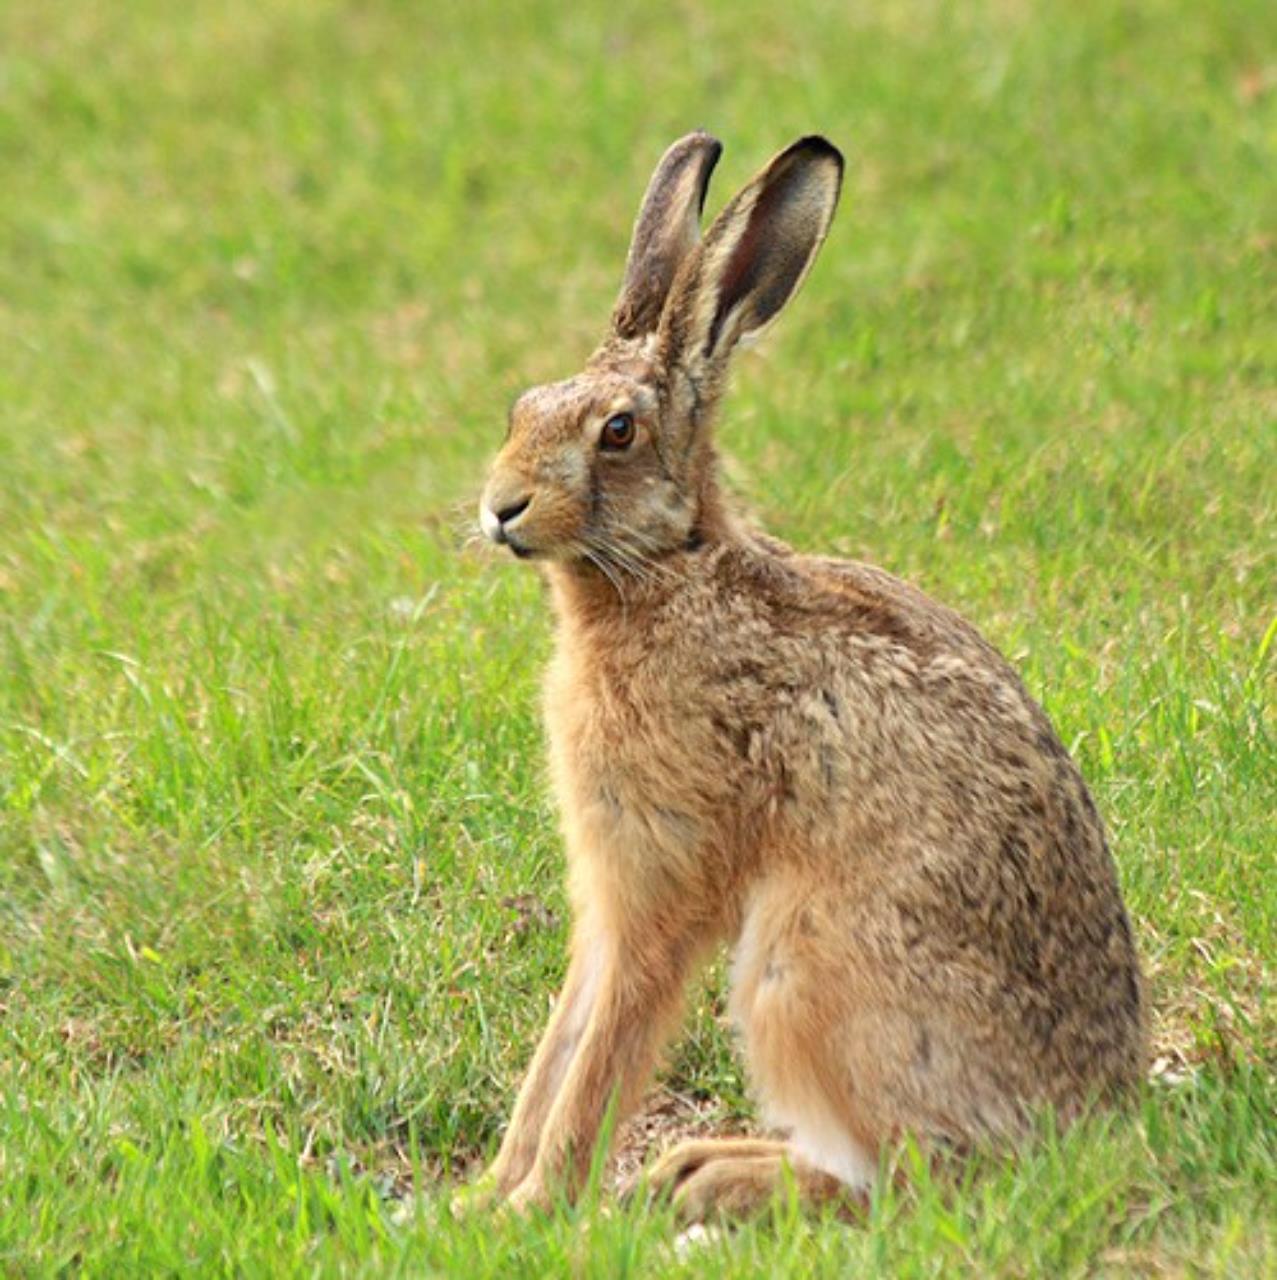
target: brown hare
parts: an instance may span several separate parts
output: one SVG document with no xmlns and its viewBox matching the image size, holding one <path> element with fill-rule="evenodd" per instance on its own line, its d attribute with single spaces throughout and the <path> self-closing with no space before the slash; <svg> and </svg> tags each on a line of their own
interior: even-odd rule
<svg viewBox="0 0 1277 1280">
<path fill-rule="evenodd" d="M 731 1006 L 765 1118 L 784 1138 L 685 1142 L 660 1160 L 650 1175 L 688 1218 L 755 1210 L 786 1184 L 811 1201 L 865 1192 L 884 1146 L 907 1133 L 937 1149 L 1014 1136 L 1042 1106 L 1064 1119 L 1137 1083 L 1143 1066 L 1143 998 L 1137 957 L 1102 824 L 1078 770 L 1014 671 L 968 622 L 882 570 L 859 563 L 801 555 L 750 527 L 723 496 L 712 428 L 732 349 L 771 321 L 802 283 L 828 230 L 840 192 L 842 155 L 823 137 L 805 137 L 778 154 L 699 236 L 700 211 L 721 144 L 698 132 L 674 143 L 658 165 L 642 205 L 609 333 L 578 377 L 528 391 L 517 402 L 481 501 L 481 526 L 491 540 L 543 565 L 557 616 L 557 645 L 544 692 L 552 771 L 565 832 L 574 923 L 566 983 L 533 1059 L 498 1156 L 470 1201 L 534 1207 L 579 1189 L 613 1098 L 621 1116 L 636 1103 L 677 1018 L 687 982 L 719 941 L 734 943 Z"/>
</svg>

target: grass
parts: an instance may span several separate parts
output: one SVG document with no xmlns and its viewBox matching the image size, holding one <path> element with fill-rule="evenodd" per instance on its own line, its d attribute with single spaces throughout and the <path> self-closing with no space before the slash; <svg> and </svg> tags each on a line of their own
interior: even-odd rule
<svg viewBox="0 0 1277 1280">
<path fill-rule="evenodd" d="M 457 1274 L 1277 1275 L 1277 1021 L 1270 992 L 1277 942 L 1277 188 L 1277 10 L 1266 0 L 980 0 L 835 7 L 810 0 L 544 6 L 238 0 L 212 5 L 12 2 L 0 12 L 0 978 L 0 1269 L 7 1274 Z M 664 144 L 697 124 L 725 138 L 717 201 L 789 138 L 818 127 L 846 146 L 851 164 L 843 211 L 810 283 L 761 356 L 745 356 L 721 426 L 735 484 L 772 530 L 799 545 L 878 560 L 966 612 L 1017 662 L 1078 756 L 1107 817 L 1156 1002 L 1157 1066 L 1139 1109 L 1044 1139 L 1020 1160 L 883 1193 L 863 1231 L 791 1210 L 678 1258 L 662 1213 L 587 1209 L 534 1222 L 449 1221 L 437 1188 L 493 1148 L 563 964 L 560 852 L 543 780 L 535 695 L 550 626 L 535 574 L 463 549 L 472 498 L 514 392 L 577 367 L 608 312 L 638 194 Z M 668 1064 L 650 1127 L 742 1127 L 751 1115 L 712 972 Z M 393 1196 L 417 1188 L 428 1203 L 414 1223 L 392 1224 Z"/>
</svg>

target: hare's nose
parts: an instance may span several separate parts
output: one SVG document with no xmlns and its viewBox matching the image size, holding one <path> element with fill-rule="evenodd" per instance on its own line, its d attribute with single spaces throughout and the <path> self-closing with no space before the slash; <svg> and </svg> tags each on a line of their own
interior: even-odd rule
<svg viewBox="0 0 1277 1280">
<path fill-rule="evenodd" d="M 480 523 L 484 533 L 492 541 L 500 545 L 507 542 L 505 526 L 515 521 L 530 506 L 531 496 L 529 495 L 495 508 L 484 503 L 480 511 Z"/>
</svg>

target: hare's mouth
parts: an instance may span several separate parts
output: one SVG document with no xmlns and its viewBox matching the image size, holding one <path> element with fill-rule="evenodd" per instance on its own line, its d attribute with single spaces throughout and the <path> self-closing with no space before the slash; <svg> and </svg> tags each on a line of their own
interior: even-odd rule
<svg viewBox="0 0 1277 1280">
<path fill-rule="evenodd" d="M 553 550 L 533 545 L 527 540 L 514 533 L 504 530 L 498 544 L 505 546 L 519 560 L 541 559 L 553 556 Z"/>
</svg>

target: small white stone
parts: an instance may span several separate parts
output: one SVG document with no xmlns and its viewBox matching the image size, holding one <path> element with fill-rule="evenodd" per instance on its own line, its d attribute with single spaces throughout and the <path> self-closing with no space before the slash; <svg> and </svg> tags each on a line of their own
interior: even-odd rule
<svg viewBox="0 0 1277 1280">
<path fill-rule="evenodd" d="M 676 1236 L 673 1242 L 674 1253 L 682 1261 L 693 1249 L 707 1246 L 722 1238 L 722 1229 L 709 1227 L 702 1223 L 695 1223 Z"/>
</svg>

